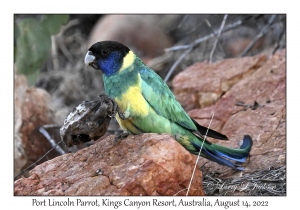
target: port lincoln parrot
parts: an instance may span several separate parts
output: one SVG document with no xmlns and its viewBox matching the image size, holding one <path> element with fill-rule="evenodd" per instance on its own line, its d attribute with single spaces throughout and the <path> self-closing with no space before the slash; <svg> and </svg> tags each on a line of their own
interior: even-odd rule
<svg viewBox="0 0 300 210">
<path fill-rule="evenodd" d="M 194 120 L 189 117 L 162 78 L 146 65 L 127 47 L 120 43 L 112 41 L 102 41 L 94 44 L 89 48 L 85 58 L 85 64 L 103 72 L 103 77 L 105 93 L 116 101 L 124 116 L 116 115 L 117 120 L 122 129 L 130 134 L 151 133 L 156 133 L 160 134 L 165 133 L 171 134 L 186 150 L 193 154 L 198 155 L 203 141 L 203 146 L 201 150 L 201 156 L 210 160 L 237 170 L 244 170 L 240 163 L 245 162 L 252 146 L 252 140 L 249 135 L 245 135 L 241 146 L 237 149 L 228 148 L 223 146 L 212 143 L 205 139 L 204 141 L 204 136 L 207 131 L 207 136 L 223 140 L 228 140 L 226 136 L 213 130 L 200 125 Z"/>
</svg>

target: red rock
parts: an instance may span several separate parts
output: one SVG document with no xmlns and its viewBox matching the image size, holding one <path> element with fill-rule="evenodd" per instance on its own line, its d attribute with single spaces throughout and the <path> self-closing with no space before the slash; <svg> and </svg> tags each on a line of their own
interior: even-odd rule
<svg viewBox="0 0 300 210">
<path fill-rule="evenodd" d="M 110 40 L 117 41 L 129 47 L 146 63 L 153 58 L 160 55 L 164 53 L 164 49 L 172 46 L 170 39 L 158 25 L 155 21 L 154 15 L 106 15 L 97 22 L 94 27 L 90 35 L 88 43 L 88 47 L 97 42 L 101 41 Z"/>
<path fill-rule="evenodd" d="M 187 151 L 172 138 L 168 135 L 148 134 L 134 136 L 130 136 L 114 144 L 114 136 L 110 136 L 101 141 L 97 141 L 94 145 L 83 149 L 73 154 L 66 154 L 55 158 L 36 167 L 30 171 L 30 178 L 22 178 L 16 181 L 14 187 L 14 194 L 17 195 L 176 195 L 185 195 L 192 174 L 196 158 Z M 204 195 L 202 187 L 202 174 L 198 168 L 195 172 L 189 195 Z M 102 174 L 96 174 L 101 168 Z"/>
<path fill-rule="evenodd" d="M 251 75 L 243 79 L 235 85 L 214 105 L 201 109 L 190 110 L 189 115 L 205 126 L 208 126 L 213 110 L 215 114 L 213 122 L 216 121 L 214 128 L 228 136 L 230 141 L 214 141 L 227 147 L 239 147 L 241 140 L 245 134 L 249 134 L 253 140 L 253 144 L 248 162 L 245 166 L 245 172 L 250 172 L 262 170 L 271 167 L 279 167 L 286 164 L 286 85 L 286 59 L 285 50 L 282 50 L 269 59 Z M 203 168 L 207 170 L 221 173 L 224 176 L 231 176 L 236 172 L 229 168 L 209 161 Z M 253 104 L 255 101 L 264 106 L 253 110 L 249 108 L 244 112 L 242 107 L 234 105 L 237 102 L 243 102 L 247 104 Z M 201 158 L 200 165 L 204 164 L 207 160 Z"/>
<path fill-rule="evenodd" d="M 25 77 L 21 75 L 15 75 L 15 94 L 14 98 L 15 102 L 15 122 L 14 155 L 14 171 L 15 175 L 21 171 L 27 166 L 34 162 L 48 151 L 51 147 L 49 143 L 45 137 L 38 130 L 42 125 L 54 123 L 54 116 L 51 109 L 49 107 L 50 97 L 48 93 L 42 89 L 35 88 L 27 86 L 27 82 Z"/>
<path fill-rule="evenodd" d="M 194 64 L 174 77 L 173 82 L 173 91 L 176 97 L 183 107 L 188 110 L 199 108 L 204 108 L 209 106 L 215 104 L 217 100 L 233 86 L 243 79 L 256 72 L 266 60 L 266 56 L 262 55 L 258 55 L 253 57 L 236 58 L 224 60 L 211 64 L 206 62 Z"/>
</svg>

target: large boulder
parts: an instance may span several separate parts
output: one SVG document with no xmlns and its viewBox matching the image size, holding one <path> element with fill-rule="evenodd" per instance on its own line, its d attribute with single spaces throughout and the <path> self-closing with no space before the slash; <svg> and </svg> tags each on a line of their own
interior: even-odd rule
<svg viewBox="0 0 300 210">
<path fill-rule="evenodd" d="M 16 73 L 15 77 L 14 110 L 15 116 L 14 124 L 15 128 L 14 139 L 14 174 L 15 176 L 25 168 L 30 165 L 46 153 L 52 147 L 47 140 L 39 131 L 40 127 L 46 124 L 53 124 L 55 121 L 55 117 L 50 106 L 50 96 L 45 90 L 38 88 L 28 87 L 26 78 L 22 75 L 17 75 Z M 55 153 L 48 154 L 48 158 L 54 157 Z M 42 161 L 48 160 L 46 156 Z"/>
<path fill-rule="evenodd" d="M 114 136 L 109 136 L 89 147 L 81 150 L 73 154 L 66 154 L 55 158 L 36 167 L 31 171 L 29 178 L 22 178 L 16 181 L 14 185 L 14 194 L 17 195 L 170 195 L 185 195 L 191 179 L 196 160 L 195 156 L 192 155 L 173 139 L 168 135 L 146 134 L 135 136 L 130 136 L 114 144 Z M 202 173 L 196 169 L 189 193 L 189 195 L 205 195 L 202 186 Z"/>
<path fill-rule="evenodd" d="M 240 81 L 251 75 L 261 67 L 267 60 L 266 56 L 262 55 L 258 55 L 253 57 L 235 58 L 223 60 L 211 64 L 207 62 L 196 63 L 174 77 L 172 84 L 174 93 L 185 110 L 189 110 L 199 108 L 204 108 L 214 104 L 229 90 Z"/>
</svg>

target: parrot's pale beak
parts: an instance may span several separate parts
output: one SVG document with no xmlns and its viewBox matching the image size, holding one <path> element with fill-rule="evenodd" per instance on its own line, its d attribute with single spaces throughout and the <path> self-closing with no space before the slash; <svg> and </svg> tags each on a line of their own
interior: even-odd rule
<svg viewBox="0 0 300 210">
<path fill-rule="evenodd" d="M 100 70 L 97 64 L 95 57 L 92 53 L 91 51 L 88 51 L 85 57 L 84 61 L 86 66 L 90 66 L 97 70 Z"/>
</svg>

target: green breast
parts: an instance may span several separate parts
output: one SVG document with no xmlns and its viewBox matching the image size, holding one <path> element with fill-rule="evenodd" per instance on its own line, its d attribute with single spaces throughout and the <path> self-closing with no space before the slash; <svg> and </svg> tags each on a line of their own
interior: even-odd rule
<svg viewBox="0 0 300 210">
<path fill-rule="evenodd" d="M 132 86 L 137 83 L 138 77 L 138 71 L 133 70 L 131 71 L 125 70 L 120 73 L 113 75 L 109 77 L 103 75 L 103 79 L 104 83 L 105 93 L 112 98 L 117 99 L 115 98 L 120 98 L 124 92 L 126 92 L 130 86 Z"/>
</svg>

